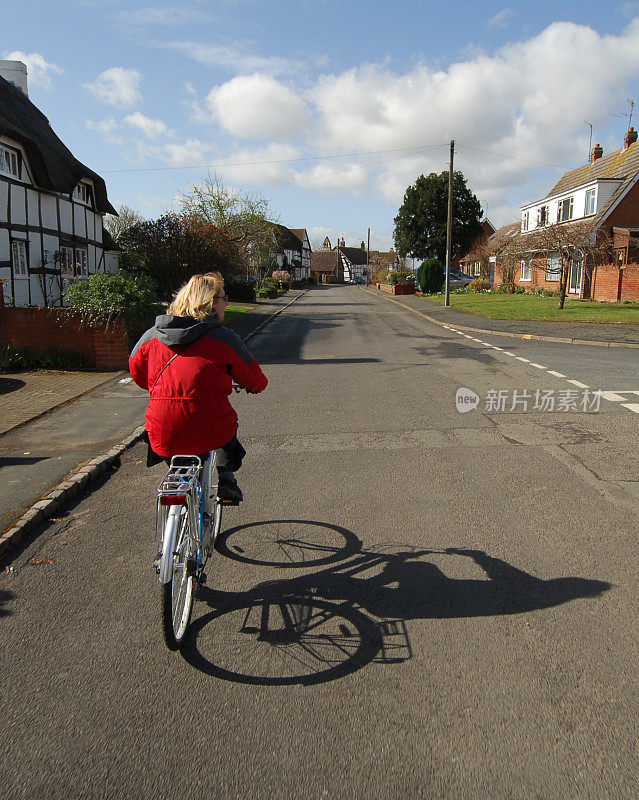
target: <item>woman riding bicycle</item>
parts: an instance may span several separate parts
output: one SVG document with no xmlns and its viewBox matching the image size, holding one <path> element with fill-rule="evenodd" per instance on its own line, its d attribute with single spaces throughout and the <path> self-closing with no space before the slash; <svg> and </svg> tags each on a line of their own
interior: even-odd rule
<svg viewBox="0 0 639 800">
<path fill-rule="evenodd" d="M 145 425 L 149 445 L 148 466 L 178 454 L 208 455 L 209 451 L 216 450 L 219 476 L 218 495 L 222 500 L 238 502 L 244 498 L 233 473 L 240 468 L 245 451 L 237 438 L 238 416 L 229 401 L 233 381 L 250 392 L 257 393 L 265 389 L 268 382 L 257 361 L 234 332 L 222 325 L 228 300 L 224 290 L 224 280 L 219 272 L 193 276 L 176 294 L 165 315 L 157 316 L 154 327 L 146 331 L 134 347 L 129 360 L 130 372 L 136 384 L 150 392 Z"/>
</svg>

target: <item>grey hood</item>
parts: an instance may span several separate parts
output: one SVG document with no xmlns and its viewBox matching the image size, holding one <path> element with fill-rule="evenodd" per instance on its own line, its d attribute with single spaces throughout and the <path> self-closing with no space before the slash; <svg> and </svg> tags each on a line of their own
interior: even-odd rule
<svg viewBox="0 0 639 800">
<path fill-rule="evenodd" d="M 188 316 L 160 315 L 156 317 L 153 332 L 159 341 L 170 347 L 189 344 L 214 329 L 220 328 L 221 324 L 216 315 L 213 314 L 203 321 L 198 321 Z"/>
</svg>

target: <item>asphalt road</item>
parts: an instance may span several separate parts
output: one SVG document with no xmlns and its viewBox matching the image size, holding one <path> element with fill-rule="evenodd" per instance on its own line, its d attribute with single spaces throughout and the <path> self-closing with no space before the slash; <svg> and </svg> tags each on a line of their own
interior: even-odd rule
<svg viewBox="0 0 639 800">
<path fill-rule="evenodd" d="M 152 572 L 154 495 L 163 467 L 145 470 L 142 444 L 125 455 L 120 468 L 16 556 L 0 579 L 1 679 L 0 786 L 6 798 L 226 798 L 295 800 L 380 798 L 592 800 L 636 798 L 638 782 L 637 446 L 638 415 L 620 401 L 602 400 L 597 411 L 559 411 L 560 391 L 581 391 L 570 379 L 597 389 L 632 389 L 637 370 L 624 352 L 607 350 L 600 365 L 575 347 L 519 342 L 501 351 L 429 323 L 356 287 L 330 287 L 311 290 L 250 342 L 271 383 L 263 396 L 237 396 L 247 460 L 238 476 L 247 500 L 225 514 L 223 535 L 183 654 L 168 653 L 161 642 L 157 580 Z M 477 394 L 478 406 L 459 414 L 455 396 L 461 386 Z M 533 410 L 535 391 L 555 392 L 555 411 Z M 531 393 L 526 411 L 521 400 L 510 410 L 514 391 Z M 496 389 L 504 400 L 499 410 L 486 410 Z"/>
</svg>

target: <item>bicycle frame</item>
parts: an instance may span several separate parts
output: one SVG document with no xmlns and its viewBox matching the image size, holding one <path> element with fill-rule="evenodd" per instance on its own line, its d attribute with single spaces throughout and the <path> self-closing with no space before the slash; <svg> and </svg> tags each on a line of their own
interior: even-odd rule
<svg viewBox="0 0 639 800">
<path fill-rule="evenodd" d="M 157 535 L 162 537 L 162 553 L 160 561 L 159 577 L 160 583 L 167 583 L 172 579 L 173 567 L 173 555 L 182 543 L 179 537 L 183 535 L 184 525 L 180 531 L 179 521 L 183 516 L 183 508 L 189 523 L 188 529 L 192 533 L 198 531 L 197 540 L 193 542 L 193 549 L 197 554 L 197 566 L 203 562 L 204 514 L 208 506 L 208 497 L 212 467 L 215 461 L 215 453 L 207 460 L 208 464 L 207 474 L 201 486 L 199 477 L 203 462 L 198 456 L 178 455 L 172 458 L 168 473 L 158 489 L 156 527 Z"/>
</svg>

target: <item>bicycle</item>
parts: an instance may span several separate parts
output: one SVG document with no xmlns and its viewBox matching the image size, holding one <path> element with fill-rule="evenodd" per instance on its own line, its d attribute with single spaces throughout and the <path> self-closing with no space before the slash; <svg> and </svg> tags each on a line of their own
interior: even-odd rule
<svg viewBox="0 0 639 800">
<path fill-rule="evenodd" d="M 168 472 L 158 489 L 156 517 L 156 538 L 160 549 L 156 568 L 161 586 L 161 615 L 163 635 L 166 644 L 172 651 L 181 648 L 188 628 L 194 599 L 194 591 L 206 581 L 204 569 L 213 549 L 221 528 L 223 506 L 239 504 L 221 499 L 218 495 L 217 484 L 212 485 L 212 476 L 217 476 L 215 451 L 211 451 L 204 459 L 195 455 L 176 455 L 172 457 Z M 233 383 L 233 391 L 240 392 L 240 387 Z"/>
</svg>

